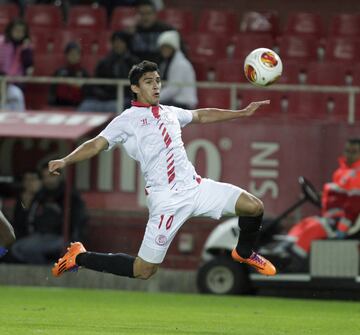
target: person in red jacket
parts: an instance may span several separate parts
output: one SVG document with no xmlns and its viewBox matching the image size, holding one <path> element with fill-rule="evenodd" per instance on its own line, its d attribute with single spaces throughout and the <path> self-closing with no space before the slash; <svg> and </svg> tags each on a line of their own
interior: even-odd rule
<svg viewBox="0 0 360 335">
<path fill-rule="evenodd" d="M 306 259 L 311 248 L 312 241 L 323 239 L 343 239 L 347 237 L 349 231 L 360 215 L 360 139 L 349 139 L 346 143 L 343 157 L 339 157 L 339 166 L 333 175 L 332 182 L 326 183 L 323 188 L 322 199 L 322 209 L 321 216 L 316 216 L 306 217 L 292 227 L 288 233 L 292 243 L 286 247 L 298 261 L 291 260 L 293 264 L 297 263 L 296 269 L 300 263 Z M 276 250 L 281 250 L 281 247 Z"/>
</svg>

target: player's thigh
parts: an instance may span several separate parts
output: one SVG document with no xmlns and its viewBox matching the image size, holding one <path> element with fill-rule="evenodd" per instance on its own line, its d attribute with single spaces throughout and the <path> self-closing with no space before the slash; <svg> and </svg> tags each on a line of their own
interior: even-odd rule
<svg viewBox="0 0 360 335">
<path fill-rule="evenodd" d="M 262 201 L 256 197 L 249 193 L 245 191 L 237 199 L 235 208 L 237 216 L 257 216 L 262 214 L 264 210 L 264 207 Z"/>
<path fill-rule="evenodd" d="M 161 264 L 169 247 L 177 232 L 188 218 L 192 215 L 193 207 L 192 197 L 188 197 L 185 193 L 184 197 L 178 194 L 168 194 L 168 195 L 159 199 L 151 199 L 149 210 L 149 219 L 146 227 L 144 236 L 138 255 L 141 259 L 149 263 L 156 264 Z"/>
<path fill-rule="evenodd" d="M 189 215 L 180 215 L 176 212 L 172 213 L 170 213 L 155 215 L 151 215 L 147 224 L 144 236 L 138 255 L 140 258 L 149 263 L 158 264 L 162 263 L 169 247 L 177 232 L 185 221 L 188 219 Z"/>
<path fill-rule="evenodd" d="M 194 216 L 204 216 L 211 217 L 218 220 L 221 216 L 232 216 L 236 215 L 236 205 L 237 201 L 242 194 L 246 191 L 238 187 L 231 184 L 213 181 L 213 180 L 204 178 L 199 186 L 198 191 L 194 200 L 195 202 L 195 207 Z"/>
</svg>

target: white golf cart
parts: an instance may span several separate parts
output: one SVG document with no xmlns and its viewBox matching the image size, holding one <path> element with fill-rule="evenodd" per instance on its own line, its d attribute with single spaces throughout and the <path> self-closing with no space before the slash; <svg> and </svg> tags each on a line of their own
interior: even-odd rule
<svg viewBox="0 0 360 335">
<path fill-rule="evenodd" d="M 252 271 L 248 266 L 232 261 L 230 253 L 237 243 L 239 231 L 237 218 L 232 218 L 217 226 L 210 234 L 205 243 L 202 254 L 202 264 L 198 270 L 197 277 L 197 285 L 200 292 L 215 294 L 250 294 L 266 290 L 269 291 L 282 289 L 286 288 L 299 292 L 299 288 L 312 290 L 320 285 L 321 288 L 332 290 L 344 279 L 349 287 L 360 289 L 359 254 L 360 215 L 358 220 L 349 233 L 349 239 L 340 241 L 336 240 L 318 241 L 313 241 L 309 263 L 309 271 L 305 273 L 279 273 L 273 277 L 262 276 Z M 321 203 L 319 194 L 313 186 L 304 177 L 300 177 L 299 182 L 302 192 L 301 198 L 274 220 L 264 220 L 262 232 L 259 242 L 260 248 L 270 243 L 282 242 L 287 236 L 277 234 L 280 230 L 282 220 L 290 213 L 303 204 L 308 201 L 319 207 Z M 328 262 L 330 255 L 332 262 Z"/>
</svg>

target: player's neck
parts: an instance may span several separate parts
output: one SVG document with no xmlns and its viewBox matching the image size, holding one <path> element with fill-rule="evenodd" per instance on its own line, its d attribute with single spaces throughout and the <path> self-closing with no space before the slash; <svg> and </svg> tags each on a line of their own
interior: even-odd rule
<svg viewBox="0 0 360 335">
<path fill-rule="evenodd" d="M 158 104 L 154 105 L 150 104 L 150 103 L 137 100 L 132 100 L 131 103 L 132 106 L 139 107 L 147 107 L 158 106 Z"/>
</svg>

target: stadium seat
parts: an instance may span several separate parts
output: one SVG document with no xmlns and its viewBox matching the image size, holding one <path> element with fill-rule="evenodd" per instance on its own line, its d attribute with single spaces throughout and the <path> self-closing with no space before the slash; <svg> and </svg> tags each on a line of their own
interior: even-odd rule
<svg viewBox="0 0 360 335">
<path fill-rule="evenodd" d="M 191 61 L 192 64 L 194 68 L 196 75 L 196 80 L 199 81 L 206 81 L 210 79 L 209 76 L 209 72 L 213 71 L 215 70 L 208 66 L 210 65 L 210 64 L 199 61 Z"/>
<path fill-rule="evenodd" d="M 281 76 L 278 80 L 277 83 L 282 84 L 294 84 L 305 83 L 307 70 L 308 62 L 304 62 L 300 60 L 286 60 L 283 64 L 283 72 Z"/>
<path fill-rule="evenodd" d="M 347 120 L 348 106 L 348 98 L 347 94 L 339 93 L 329 93 L 307 92 L 298 92 L 283 92 L 283 98 L 287 100 L 287 106 L 286 111 L 290 118 L 297 119 L 325 120 L 338 120 L 345 121 Z"/>
<path fill-rule="evenodd" d="M 306 83 L 316 85 L 347 85 L 347 77 L 350 72 L 349 68 L 345 64 L 330 62 L 319 63 L 317 62 L 312 62 L 308 65 L 307 72 L 307 78 Z"/>
<path fill-rule="evenodd" d="M 325 59 L 328 61 L 347 62 L 355 64 L 360 60 L 360 42 L 356 38 L 344 37 L 337 37 L 326 40 L 325 48 Z"/>
<path fill-rule="evenodd" d="M 68 27 L 72 30 L 80 30 L 92 32 L 93 34 L 106 29 L 107 27 L 107 22 L 106 11 L 104 7 L 94 7 L 83 5 L 74 6 L 70 7 L 68 21 Z"/>
<path fill-rule="evenodd" d="M 26 8 L 25 19 L 29 26 L 31 30 L 36 29 L 50 29 L 55 30 L 63 28 L 63 20 L 61 11 L 59 7 L 51 5 L 28 5 Z"/>
<path fill-rule="evenodd" d="M 351 75 L 351 77 L 350 84 L 354 86 L 360 86 L 360 64 L 356 64 L 355 66 L 350 66 L 350 70 L 349 71 Z"/>
<path fill-rule="evenodd" d="M 332 37 L 341 36 L 349 36 L 358 37 L 360 34 L 360 14 L 339 14 L 332 17 L 330 23 L 329 32 L 329 36 L 334 36 Z"/>
<path fill-rule="evenodd" d="M 263 47 L 272 49 L 274 46 L 274 42 L 273 38 L 271 34 L 255 34 L 238 33 L 232 37 L 231 42 L 232 47 L 233 45 L 233 50 L 230 55 L 235 59 L 239 60 L 243 60 L 251 51 L 257 48 Z"/>
<path fill-rule="evenodd" d="M 136 20 L 136 9 L 133 7 L 116 7 L 113 11 L 110 24 L 110 29 L 111 31 L 115 31 L 128 30 L 134 26 L 135 26 Z"/>
<path fill-rule="evenodd" d="M 34 58 L 34 75 L 37 76 L 52 76 L 57 69 L 64 64 L 64 54 L 62 53 L 58 53 L 50 56 L 46 54 L 36 54 Z"/>
<path fill-rule="evenodd" d="M 64 51 L 63 44 L 63 32 L 62 30 L 55 34 L 53 30 L 42 29 L 38 29 L 40 28 L 31 30 L 31 40 L 34 50 L 35 54 L 45 54 L 60 53 Z"/>
<path fill-rule="evenodd" d="M 82 59 L 82 65 L 88 72 L 90 76 L 93 76 L 95 72 L 96 67 L 98 63 L 102 58 L 97 55 L 95 55 L 83 54 Z"/>
<path fill-rule="evenodd" d="M 213 62 L 217 60 L 226 58 L 226 50 L 228 43 L 226 39 L 215 36 L 212 34 L 205 34 L 199 33 L 197 34 L 193 34 L 188 36 L 184 36 L 184 39 L 187 46 L 187 51 L 191 60 L 194 61 L 205 61 Z"/>
<path fill-rule="evenodd" d="M 110 49 L 110 41 L 109 43 L 111 33 L 107 31 L 100 31 L 95 34 L 93 32 L 80 30 L 67 30 L 63 32 L 62 51 L 69 42 L 76 41 L 81 47 L 83 55 L 97 55 L 100 57 L 104 56 Z"/>
<path fill-rule="evenodd" d="M 0 7 L 0 34 L 3 33 L 5 28 L 10 21 L 19 16 L 19 9 L 17 5 L 13 4 L 1 4 Z"/>
<path fill-rule="evenodd" d="M 52 76 L 57 69 L 62 66 L 64 61 L 64 57 L 63 53 L 49 55 L 47 54 L 42 55 L 36 54 L 34 58 L 34 76 Z M 25 96 L 27 109 L 32 109 L 37 110 L 45 108 L 48 104 L 49 84 L 27 84 L 25 88 Z"/>
<path fill-rule="evenodd" d="M 198 108 L 210 107 L 221 108 L 226 108 L 224 109 L 230 108 L 231 103 L 230 100 L 230 90 L 228 89 L 206 88 L 199 88 L 197 94 L 198 92 Z"/>
<path fill-rule="evenodd" d="M 316 60 L 318 56 L 318 51 L 319 43 L 317 38 L 312 36 L 290 35 L 286 35 L 281 38 L 279 45 L 280 50 L 280 54 L 283 60 L 288 59 L 302 59 L 306 61 Z"/>
<path fill-rule="evenodd" d="M 199 20 L 198 32 L 204 33 L 208 33 L 219 34 L 226 36 L 232 35 L 238 31 L 236 14 L 232 11 L 224 10 L 211 10 L 210 9 L 201 11 L 200 15 Z"/>
<path fill-rule="evenodd" d="M 271 11 L 260 12 L 254 11 L 250 11 L 244 13 L 241 20 L 240 27 L 240 31 L 244 32 L 261 33 L 266 33 L 270 34 L 274 36 L 278 33 L 279 25 L 279 20 L 277 12 Z"/>
<path fill-rule="evenodd" d="M 243 83 L 247 83 L 247 81 L 244 75 L 244 66 L 243 61 L 237 60 L 221 60 L 216 63 L 215 72 L 215 80 L 217 81 L 224 82 Z"/>
<path fill-rule="evenodd" d="M 316 13 L 300 12 L 292 13 L 288 16 L 286 25 L 284 31 L 285 34 L 304 34 L 308 35 L 309 34 L 318 37 L 322 37 L 324 32 L 324 28 L 322 20 L 321 15 Z"/>
<path fill-rule="evenodd" d="M 179 31 L 182 34 L 188 34 L 193 32 L 194 28 L 194 19 L 192 10 L 173 8 L 166 8 L 161 10 L 158 15 L 159 19 L 169 24 Z"/>
</svg>

